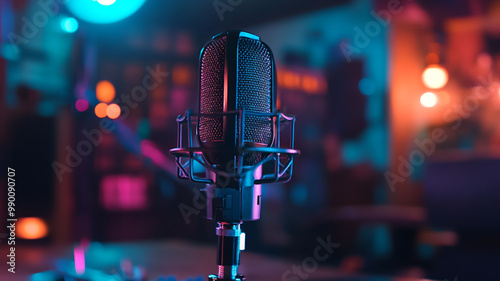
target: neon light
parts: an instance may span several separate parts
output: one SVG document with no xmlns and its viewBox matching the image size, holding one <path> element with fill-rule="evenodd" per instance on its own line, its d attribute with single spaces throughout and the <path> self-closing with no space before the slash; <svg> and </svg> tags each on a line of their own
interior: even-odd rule
<svg viewBox="0 0 500 281">
<path fill-rule="evenodd" d="M 78 22 L 75 18 L 71 17 L 66 17 L 61 20 L 60 25 L 62 30 L 68 33 L 73 33 L 77 31 L 79 26 Z"/>
<path fill-rule="evenodd" d="M 81 275 L 85 273 L 85 260 L 84 247 L 80 246 L 76 246 L 75 248 L 74 246 L 74 254 L 75 268 L 75 272 L 79 275 Z"/>
<path fill-rule="evenodd" d="M 122 0 L 118 1 L 114 0 L 100 0 L 96 1 L 90 0 L 75 0 L 73 1 L 65 1 L 67 7 L 74 15 L 82 20 L 93 23 L 104 24 L 120 21 L 132 15 L 143 6 L 145 0 Z"/>
<path fill-rule="evenodd" d="M 140 144 L 143 155 L 148 157 L 157 165 L 162 166 L 166 162 L 166 158 L 165 157 L 161 152 L 151 141 L 147 140 L 142 140 Z"/>
<path fill-rule="evenodd" d="M 100 187 L 101 203 L 107 210 L 138 210 L 146 208 L 148 204 L 147 189 L 147 184 L 144 178 L 135 176 L 125 175 L 108 175 L 101 180 Z"/>
<path fill-rule="evenodd" d="M 98 0 L 96 1 L 102 5 L 108 6 L 113 4 L 117 1 L 115 0 Z"/>
</svg>

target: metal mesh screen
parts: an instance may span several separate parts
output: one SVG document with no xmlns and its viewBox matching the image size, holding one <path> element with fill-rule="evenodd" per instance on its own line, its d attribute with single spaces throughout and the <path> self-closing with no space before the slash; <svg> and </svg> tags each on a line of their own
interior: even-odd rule
<svg viewBox="0 0 500 281">
<path fill-rule="evenodd" d="M 201 59 L 200 110 L 200 114 L 205 114 L 222 113 L 223 108 L 224 74 L 226 42 L 226 37 L 222 37 L 209 43 L 206 47 Z M 199 137 L 202 142 L 206 142 L 223 141 L 223 117 L 201 117 L 199 121 Z"/>
<path fill-rule="evenodd" d="M 237 108 L 244 108 L 247 112 L 262 113 L 271 113 L 271 72 L 272 74 L 270 55 L 266 47 L 259 41 L 246 38 L 240 38 L 238 52 L 238 83 Z M 271 142 L 271 123 L 270 119 L 266 117 L 246 116 L 244 130 L 245 142 L 259 143 L 267 145 Z"/>
<path fill-rule="evenodd" d="M 246 112 L 261 113 L 271 113 L 271 87 L 272 67 L 270 54 L 266 47 L 260 41 L 241 37 L 238 42 L 237 94 L 236 101 L 237 108 L 244 108 Z M 226 44 L 226 36 L 212 41 L 206 47 L 201 59 L 201 75 L 200 114 L 223 113 L 224 85 L 224 75 Z M 244 142 L 268 145 L 272 142 L 272 126 L 270 118 L 245 115 L 244 132 Z M 199 121 L 199 138 L 204 143 L 222 142 L 224 138 L 223 125 L 223 117 L 201 117 Z M 262 158 L 258 152 L 245 155 L 244 161 L 245 165 L 253 165 Z M 206 153 L 205 155 L 212 164 L 221 164 L 222 155 L 215 153 Z M 237 132 L 238 128 L 236 123 Z"/>
</svg>

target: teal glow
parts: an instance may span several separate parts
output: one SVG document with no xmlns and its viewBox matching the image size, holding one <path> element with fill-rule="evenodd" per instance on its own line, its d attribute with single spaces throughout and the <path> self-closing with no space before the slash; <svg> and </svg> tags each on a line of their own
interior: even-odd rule
<svg viewBox="0 0 500 281">
<path fill-rule="evenodd" d="M 57 272 L 53 271 L 48 271 L 44 272 L 41 272 L 33 274 L 30 276 L 29 281 L 45 281 L 56 280 L 61 277 Z"/>
<path fill-rule="evenodd" d="M 163 195 L 168 198 L 170 198 L 174 196 L 175 194 L 175 187 L 170 183 L 168 181 L 162 180 L 160 183 L 160 188 L 162 195 Z"/>
<path fill-rule="evenodd" d="M 0 47 L 0 56 L 5 59 L 8 60 L 14 61 L 19 59 L 20 57 L 18 51 L 18 46 L 11 44 L 1 44 Z"/>
<path fill-rule="evenodd" d="M 292 202 L 297 205 L 305 205 L 307 201 L 307 186 L 303 184 L 299 183 L 297 183 L 291 187 L 290 193 Z"/>
<path fill-rule="evenodd" d="M 386 258 L 390 256 L 393 250 L 391 240 L 392 242 L 392 238 L 388 226 L 381 224 L 366 224 L 360 227 L 357 237 L 357 243 L 362 250 L 363 248 L 363 254 L 374 258 L 381 259 Z"/>
<path fill-rule="evenodd" d="M 418 244 L 417 249 L 418 254 L 420 258 L 425 259 L 430 259 L 433 257 L 434 253 L 434 246 L 427 244 Z"/>
<path fill-rule="evenodd" d="M 56 114 L 58 108 L 57 104 L 51 101 L 45 100 L 44 100 L 40 102 L 38 106 L 38 113 L 43 116 L 52 116 Z"/>
<path fill-rule="evenodd" d="M 128 17 L 134 13 L 143 5 L 146 0 L 118 0 L 114 2 L 109 0 L 102 0 L 98 1 L 92 0 L 80 0 L 78 1 L 70 1 L 66 4 L 68 9 L 76 16 L 81 19 L 88 22 L 102 24 L 117 22 Z"/>
<path fill-rule="evenodd" d="M 61 23 L 61 29 L 66 32 L 69 33 L 73 33 L 77 31 L 78 29 L 78 22 L 75 18 L 71 17 L 66 17 L 62 19 L 60 25 Z"/>
<path fill-rule="evenodd" d="M 360 80 L 358 86 L 361 92 L 365 95 L 371 95 L 375 92 L 376 88 L 374 82 L 370 79 L 368 78 L 364 78 Z"/>
<path fill-rule="evenodd" d="M 114 4 L 117 1 L 115 0 L 97 0 L 101 5 L 105 5 L 106 6 Z"/>
<path fill-rule="evenodd" d="M 146 118 L 142 118 L 139 122 L 138 126 L 137 127 L 137 133 L 139 136 L 141 140 L 146 139 L 148 139 L 150 134 L 151 128 L 151 126 L 149 120 Z"/>
</svg>

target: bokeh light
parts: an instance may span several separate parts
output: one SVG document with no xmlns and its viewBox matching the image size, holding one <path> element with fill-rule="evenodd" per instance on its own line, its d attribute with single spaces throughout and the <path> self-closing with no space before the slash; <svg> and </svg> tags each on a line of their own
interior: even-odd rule
<svg viewBox="0 0 500 281">
<path fill-rule="evenodd" d="M 427 92 L 423 94 L 422 94 L 420 98 L 420 101 L 421 105 L 428 108 L 433 107 L 437 104 L 438 100 L 438 98 L 436 94 L 432 92 Z"/>
<path fill-rule="evenodd" d="M 314 93 L 318 92 L 319 86 L 319 82 L 317 78 L 309 75 L 303 75 L 302 80 L 302 89 L 307 93 Z"/>
<path fill-rule="evenodd" d="M 62 18 L 60 23 L 61 27 L 62 30 L 68 33 L 73 33 L 77 31 L 79 26 L 78 22 L 75 18 L 71 17 L 66 17 Z"/>
<path fill-rule="evenodd" d="M 115 97 L 115 89 L 112 83 L 106 80 L 102 80 L 97 83 L 96 88 L 96 95 L 97 99 L 101 102 L 108 103 L 112 101 Z"/>
<path fill-rule="evenodd" d="M 65 1 L 68 10 L 80 19 L 88 22 L 102 24 L 106 24 L 120 21 L 132 15 L 143 6 L 146 0 L 122 0 L 118 1 L 114 0 L 100 0 L 96 1 L 88 0 L 76 0 L 74 1 Z"/>
<path fill-rule="evenodd" d="M 184 64 L 175 65 L 172 71 L 172 80 L 174 84 L 179 85 L 187 85 L 191 82 L 192 78 L 191 71 L 189 66 Z"/>
<path fill-rule="evenodd" d="M 120 107 L 116 104 L 113 103 L 113 104 L 108 105 L 106 110 L 107 116 L 111 119 L 115 119 L 119 117 L 121 113 L 121 111 Z"/>
<path fill-rule="evenodd" d="M 432 89 L 438 89 L 444 87 L 448 81 L 448 73 L 445 68 L 439 65 L 435 64 L 427 67 L 422 74 L 422 80 L 425 86 Z"/>
<path fill-rule="evenodd" d="M 38 239 L 46 237 L 48 234 L 48 227 L 45 221 L 39 218 L 33 217 L 27 217 L 25 218 L 19 218 L 17 222 L 16 231 L 16 236 L 23 239 Z"/>
<path fill-rule="evenodd" d="M 97 0 L 99 4 L 107 6 L 110 5 L 114 4 L 117 1 L 115 0 Z"/>
<path fill-rule="evenodd" d="M 95 108 L 95 113 L 97 117 L 102 118 L 106 117 L 107 115 L 107 111 L 108 105 L 105 103 L 99 103 Z"/>
<path fill-rule="evenodd" d="M 86 111 L 87 110 L 89 106 L 89 102 L 87 100 L 83 99 L 78 99 L 75 103 L 75 105 L 76 109 L 80 112 Z"/>
</svg>

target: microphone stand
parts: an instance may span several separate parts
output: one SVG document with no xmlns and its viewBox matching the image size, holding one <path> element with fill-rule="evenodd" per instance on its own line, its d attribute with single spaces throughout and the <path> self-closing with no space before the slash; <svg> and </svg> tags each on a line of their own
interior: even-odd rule
<svg viewBox="0 0 500 281">
<path fill-rule="evenodd" d="M 217 257 L 218 275 L 209 275 L 209 281 L 244 281 L 246 277 L 238 274 L 238 268 L 240 261 L 240 251 L 244 249 L 244 234 L 241 230 L 241 225 L 243 221 L 256 220 L 260 218 L 260 208 L 261 186 L 254 184 L 254 172 L 247 172 L 236 178 L 219 177 L 215 176 L 214 183 L 207 186 L 207 218 L 212 219 L 217 222 L 216 233 L 218 237 Z"/>
</svg>

